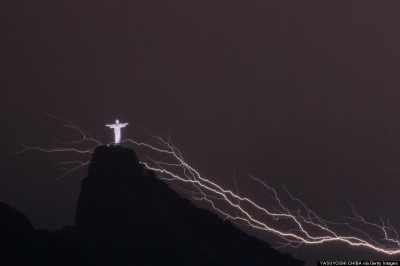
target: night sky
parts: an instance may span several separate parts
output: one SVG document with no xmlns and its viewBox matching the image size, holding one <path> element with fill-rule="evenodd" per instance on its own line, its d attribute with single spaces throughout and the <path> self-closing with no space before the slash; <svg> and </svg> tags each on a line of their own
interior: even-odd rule
<svg viewBox="0 0 400 266">
<path fill-rule="evenodd" d="M 351 211 L 342 195 L 364 216 L 378 222 L 380 215 L 400 231 L 400 202 L 398 198 L 400 173 L 400 1 L 247 1 L 227 0 L 199 1 L 177 0 L 110 1 L 66 0 L 4 0 L 0 5 L 0 119 L 2 126 L 0 148 L 0 199 L 28 215 L 36 228 L 57 229 L 73 221 L 80 181 L 85 172 L 57 180 L 58 172 L 55 165 L 63 156 L 33 152 L 18 155 L 12 154 L 22 148 L 15 142 L 19 140 L 30 145 L 52 145 L 54 140 L 80 137 L 73 131 L 61 128 L 43 112 L 68 119 L 80 125 L 105 144 L 112 141 L 112 132 L 104 125 L 117 119 L 131 123 L 123 132 L 123 136 L 140 137 L 134 125 L 139 125 L 161 134 L 169 135 L 190 163 L 210 178 L 232 189 L 234 172 L 249 173 L 278 188 L 283 186 L 321 216 L 334 220 L 341 215 L 350 215 Z M 286 251 L 314 265 L 316 259 L 333 258 L 375 259 L 380 258 L 400 259 L 396 257 L 385 257 L 364 249 L 350 249 L 344 245 L 325 245 L 321 247 L 305 247 Z M 264 196 L 257 187 L 245 185 L 251 180 L 244 174 L 236 175 L 241 192 L 262 202 Z M 270 240 L 269 234 L 251 232 L 261 239 Z"/>
</svg>

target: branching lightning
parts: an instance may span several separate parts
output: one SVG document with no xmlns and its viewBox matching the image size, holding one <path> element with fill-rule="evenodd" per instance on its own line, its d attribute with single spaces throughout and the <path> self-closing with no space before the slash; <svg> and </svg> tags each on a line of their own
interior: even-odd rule
<svg viewBox="0 0 400 266">
<path fill-rule="evenodd" d="M 20 141 L 18 142 L 22 148 L 22 149 L 16 153 L 19 154 L 30 151 L 37 151 L 45 153 L 74 153 L 80 155 L 88 155 L 92 154 L 97 146 L 102 145 L 102 143 L 92 137 L 87 131 L 83 129 L 78 125 L 67 120 L 53 116 L 49 114 L 45 114 L 50 118 L 61 122 L 61 126 L 79 133 L 80 137 L 79 139 L 66 141 L 58 139 L 54 141 L 55 144 L 62 145 L 57 147 L 52 147 L 28 146 Z M 85 167 L 90 163 L 90 159 L 87 159 L 83 161 L 66 161 L 60 162 L 56 165 L 63 173 L 57 178 L 60 179 L 76 171 Z"/>
<path fill-rule="evenodd" d="M 305 244 L 310 245 L 318 245 L 330 242 L 338 242 L 357 247 L 364 247 L 377 252 L 391 255 L 400 254 L 400 242 L 396 231 L 388 220 L 380 219 L 379 223 L 368 221 L 356 212 L 353 206 L 349 204 L 352 211 L 352 217 L 344 217 L 344 221 L 340 222 L 327 221 L 308 208 L 305 203 L 292 195 L 289 191 L 285 189 L 290 201 L 292 207 L 285 203 L 278 194 L 277 190 L 269 186 L 263 181 L 248 173 L 248 178 L 262 187 L 267 193 L 268 197 L 272 199 L 271 204 L 264 206 L 251 199 L 238 193 L 237 185 L 235 181 L 236 192 L 224 188 L 210 179 L 206 177 L 184 160 L 183 156 L 179 149 L 170 142 L 156 135 L 151 143 L 140 142 L 130 139 L 123 140 L 120 144 L 132 145 L 136 148 L 142 148 L 152 153 L 153 157 L 147 157 L 147 161 L 141 163 L 151 170 L 157 173 L 157 177 L 187 194 L 192 200 L 205 202 L 218 214 L 236 224 L 248 226 L 256 230 L 268 232 L 282 240 L 277 243 L 278 247 L 298 247 Z M 52 117 L 52 118 L 62 121 L 64 127 L 75 130 L 80 133 L 81 139 L 72 141 L 65 141 L 57 140 L 56 143 L 64 146 L 47 148 L 27 146 L 21 143 L 23 148 L 19 153 L 30 151 L 36 151 L 48 153 L 67 152 L 79 154 L 91 154 L 97 146 L 102 144 L 79 126 L 63 119 Z M 60 178 L 68 175 L 88 165 L 90 161 L 72 161 L 62 162 L 57 165 L 65 172 Z M 76 148 L 81 144 L 87 144 L 89 148 Z"/>
</svg>

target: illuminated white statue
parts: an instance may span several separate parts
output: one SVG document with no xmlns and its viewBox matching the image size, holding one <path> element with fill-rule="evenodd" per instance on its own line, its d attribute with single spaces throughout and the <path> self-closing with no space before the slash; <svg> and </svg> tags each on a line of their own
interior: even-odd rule
<svg viewBox="0 0 400 266">
<path fill-rule="evenodd" d="M 117 119 L 115 124 L 107 124 L 106 126 L 114 129 L 115 139 L 115 144 L 119 144 L 121 140 L 121 128 L 122 128 L 129 124 L 127 123 L 119 123 L 119 119 L 118 121 Z"/>
</svg>

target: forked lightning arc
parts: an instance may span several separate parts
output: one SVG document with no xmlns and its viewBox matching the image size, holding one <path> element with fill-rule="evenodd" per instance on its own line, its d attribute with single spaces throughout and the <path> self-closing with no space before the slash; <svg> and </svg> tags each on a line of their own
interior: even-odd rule
<svg viewBox="0 0 400 266">
<path fill-rule="evenodd" d="M 261 185 L 272 199 L 271 205 L 265 206 L 258 203 L 250 198 L 223 187 L 206 177 L 184 160 L 181 151 L 169 141 L 158 136 L 152 136 L 152 143 L 142 142 L 131 139 L 120 140 L 120 128 L 128 124 L 117 121 L 115 125 L 107 125 L 115 130 L 115 143 L 140 147 L 153 153 L 154 158 L 147 157 L 147 161 L 140 162 L 150 170 L 157 173 L 158 178 L 167 182 L 171 185 L 184 190 L 192 200 L 207 202 L 215 212 L 234 223 L 248 226 L 256 230 L 268 232 L 282 240 L 275 246 L 280 247 L 298 247 L 305 244 L 312 245 L 318 245 L 329 242 L 340 242 L 355 247 L 364 247 L 377 252 L 391 255 L 400 254 L 400 243 L 397 232 L 388 221 L 380 219 L 379 223 L 368 221 L 356 212 L 352 206 L 352 217 L 347 217 L 345 221 L 337 222 L 325 220 L 310 209 L 299 199 L 295 198 L 292 194 L 286 191 L 292 204 L 296 202 L 297 208 L 289 207 L 278 195 L 277 191 L 258 178 L 248 174 L 248 178 Z M 49 153 L 66 152 L 75 153 L 80 155 L 93 153 L 96 147 L 103 144 L 94 138 L 86 131 L 77 125 L 64 119 L 52 117 L 62 122 L 63 126 L 74 130 L 80 133 L 81 138 L 73 141 L 56 141 L 60 146 L 56 148 L 48 148 L 29 146 L 22 144 L 23 148 L 19 153 L 30 151 L 37 151 Z M 64 167 L 63 177 L 72 173 L 88 165 L 90 161 L 77 161 L 62 162 L 59 165 Z M 87 145 L 88 148 L 79 148 L 82 144 Z M 154 159 L 155 155 L 165 159 Z"/>
</svg>

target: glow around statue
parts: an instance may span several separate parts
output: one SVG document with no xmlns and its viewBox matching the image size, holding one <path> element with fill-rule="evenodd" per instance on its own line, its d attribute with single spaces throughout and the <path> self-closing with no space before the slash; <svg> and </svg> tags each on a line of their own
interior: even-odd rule
<svg viewBox="0 0 400 266">
<path fill-rule="evenodd" d="M 114 129 L 115 139 L 115 144 L 120 144 L 121 138 L 121 128 L 122 128 L 129 124 L 127 123 L 119 123 L 119 119 L 118 121 L 117 119 L 115 124 L 107 124 L 106 126 Z"/>
</svg>

